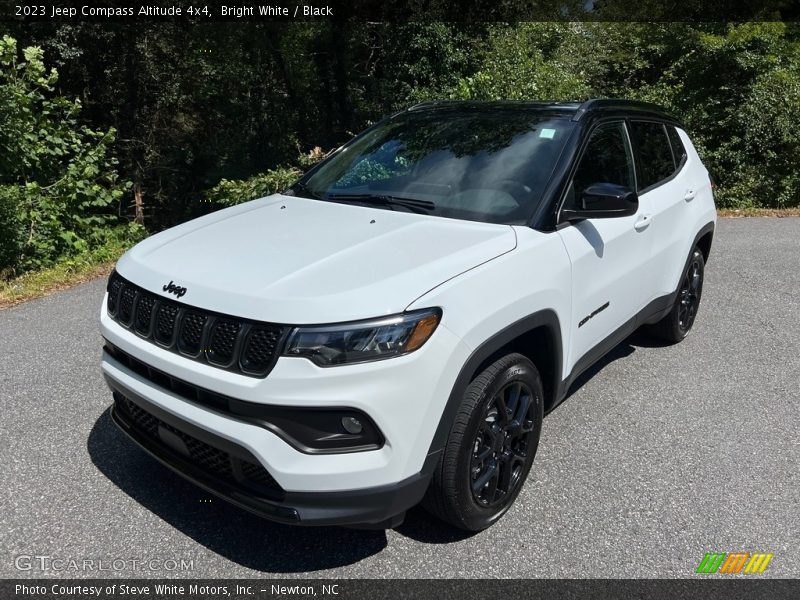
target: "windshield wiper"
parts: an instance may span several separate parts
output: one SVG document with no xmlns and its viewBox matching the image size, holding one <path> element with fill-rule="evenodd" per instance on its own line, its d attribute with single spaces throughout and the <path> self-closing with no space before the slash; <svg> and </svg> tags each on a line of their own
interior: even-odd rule
<svg viewBox="0 0 800 600">
<path fill-rule="evenodd" d="M 436 209 L 436 205 L 432 201 L 398 197 L 397 196 L 373 194 L 330 194 L 325 197 L 326 200 L 348 202 L 350 201 L 383 206 L 401 206 L 422 214 L 426 214 Z"/>
</svg>

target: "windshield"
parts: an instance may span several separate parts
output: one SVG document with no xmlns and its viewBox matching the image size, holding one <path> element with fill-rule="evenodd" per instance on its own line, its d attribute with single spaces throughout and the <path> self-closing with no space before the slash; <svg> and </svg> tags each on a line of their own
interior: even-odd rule
<svg viewBox="0 0 800 600">
<path fill-rule="evenodd" d="M 408 111 L 379 124 L 332 157 L 293 188 L 297 195 L 333 201 L 363 202 L 384 208 L 483 222 L 513 224 L 525 223 L 539 203 L 556 161 L 574 124 L 569 119 L 546 116 L 535 110 L 486 107 L 454 110 Z"/>
</svg>

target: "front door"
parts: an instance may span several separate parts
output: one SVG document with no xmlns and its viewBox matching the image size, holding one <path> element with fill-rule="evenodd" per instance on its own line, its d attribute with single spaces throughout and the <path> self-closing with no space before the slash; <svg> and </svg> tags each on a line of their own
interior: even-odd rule
<svg viewBox="0 0 800 600">
<path fill-rule="evenodd" d="M 648 232 L 651 217 L 641 202 L 636 215 L 624 217 L 588 219 L 560 228 L 558 232 L 562 239 L 572 264 L 573 303 L 569 357 L 565 369 L 568 374 L 578 362 L 581 369 L 591 362 L 599 345 L 615 333 L 626 335 L 634 330 L 632 319 L 644 305 L 648 294 L 647 271 L 651 248 Z M 623 120 L 600 124 L 592 133 L 569 187 L 564 207 L 578 202 L 584 189 L 595 183 L 607 182 L 625 186 L 632 190 L 636 189 L 635 168 L 629 139 Z M 614 343 L 622 340 L 614 335 Z"/>
</svg>

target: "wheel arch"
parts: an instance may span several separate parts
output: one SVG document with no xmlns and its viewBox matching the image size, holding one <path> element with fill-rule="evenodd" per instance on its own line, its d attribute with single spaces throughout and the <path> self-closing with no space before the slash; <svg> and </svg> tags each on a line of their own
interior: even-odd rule
<svg viewBox="0 0 800 600">
<path fill-rule="evenodd" d="M 423 472 L 433 469 L 444 446 L 465 390 L 476 376 L 487 366 L 502 356 L 513 352 L 517 352 L 529 358 L 536 366 L 541 376 L 544 392 L 544 406 L 545 412 L 557 403 L 561 380 L 563 354 L 560 324 L 557 314 L 552 309 L 544 309 L 521 319 L 504 328 L 492 336 L 474 350 L 462 367 L 449 396 L 431 443 Z"/>
<path fill-rule="evenodd" d="M 712 223 L 710 223 L 703 228 L 700 233 L 695 245 L 700 248 L 701 252 L 703 253 L 704 261 L 708 262 L 713 239 L 714 227 Z"/>
<path fill-rule="evenodd" d="M 710 253 L 713 236 L 715 229 L 715 222 L 712 221 L 705 224 L 696 234 L 687 252 L 685 260 L 681 269 L 678 274 L 678 279 L 675 285 L 675 290 L 673 293 L 673 300 L 677 295 L 680 283 L 680 279 L 688 267 L 694 248 L 699 248 L 703 254 L 706 263 Z"/>
</svg>

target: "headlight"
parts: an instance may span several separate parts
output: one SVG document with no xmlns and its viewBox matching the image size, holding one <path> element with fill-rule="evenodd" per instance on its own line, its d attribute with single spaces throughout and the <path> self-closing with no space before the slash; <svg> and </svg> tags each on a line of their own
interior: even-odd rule
<svg viewBox="0 0 800 600">
<path fill-rule="evenodd" d="M 296 328 L 291 332 L 284 351 L 285 356 L 306 357 L 320 366 L 331 366 L 384 359 L 412 352 L 422 346 L 434 332 L 441 318 L 441 310 L 436 308 L 415 311 L 389 317 L 343 324 L 305 327 Z"/>
</svg>

